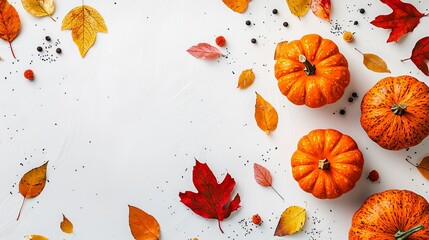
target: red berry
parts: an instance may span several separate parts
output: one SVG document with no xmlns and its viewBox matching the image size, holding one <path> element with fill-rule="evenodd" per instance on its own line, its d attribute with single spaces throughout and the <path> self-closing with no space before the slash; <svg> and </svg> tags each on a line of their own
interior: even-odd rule
<svg viewBox="0 0 429 240">
<path fill-rule="evenodd" d="M 217 46 L 222 47 L 226 45 L 226 39 L 222 36 L 218 36 L 215 40 Z"/>
<path fill-rule="evenodd" d="M 256 214 L 252 216 L 252 222 L 256 225 L 260 225 L 262 221 L 260 216 L 257 214 Z"/>
<path fill-rule="evenodd" d="M 367 179 L 368 179 L 372 182 L 375 182 L 379 180 L 379 173 L 375 170 L 371 170 L 373 171 L 370 171 L 368 176 Z"/>
<path fill-rule="evenodd" d="M 31 81 L 34 80 L 34 72 L 30 69 L 26 70 L 24 73 L 24 77 L 29 80 Z"/>
</svg>

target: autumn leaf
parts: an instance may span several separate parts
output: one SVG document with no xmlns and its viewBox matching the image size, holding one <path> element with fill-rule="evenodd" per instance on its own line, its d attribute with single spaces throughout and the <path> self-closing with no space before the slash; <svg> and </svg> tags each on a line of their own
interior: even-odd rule
<svg viewBox="0 0 429 240">
<path fill-rule="evenodd" d="M 357 49 L 355 47 L 355 51 L 356 50 L 363 55 L 363 64 L 370 70 L 375 72 L 384 73 L 390 73 L 390 71 L 387 66 L 386 62 L 381 58 L 378 56 L 374 54 L 368 53 L 363 53 Z"/>
<path fill-rule="evenodd" d="M 256 94 L 255 115 L 255 119 L 260 129 L 264 131 L 268 134 L 276 129 L 278 121 L 278 116 L 277 112 L 274 107 L 261 96 L 257 93 Z"/>
<path fill-rule="evenodd" d="M 237 193 L 231 202 L 230 197 L 235 185 L 235 181 L 228 172 L 223 180 L 219 185 L 213 173 L 210 169 L 207 164 L 203 164 L 196 160 L 196 164 L 193 169 L 193 183 L 198 191 L 197 193 L 189 191 L 183 192 L 185 193 L 180 192 L 179 195 L 181 202 L 191 209 L 195 213 L 205 218 L 217 219 L 219 230 L 223 233 L 220 222 L 229 217 L 232 212 L 237 210 L 240 206 L 240 197 Z"/>
<path fill-rule="evenodd" d="M 49 240 L 49 239 L 41 235 L 28 235 L 30 236 L 26 236 L 25 239 L 26 240 Z"/>
<path fill-rule="evenodd" d="M 272 176 L 269 170 L 264 167 L 263 166 L 256 163 L 254 163 L 254 177 L 257 183 L 262 186 L 267 187 L 271 187 L 277 194 L 283 201 L 284 199 L 272 185 Z"/>
<path fill-rule="evenodd" d="M 158 240 L 160 237 L 160 226 L 157 220 L 153 216 L 138 208 L 130 205 L 129 205 L 129 224 L 133 237 L 137 240 Z"/>
<path fill-rule="evenodd" d="M 279 221 L 274 234 L 276 236 L 281 236 L 290 235 L 302 230 L 306 220 L 306 213 L 304 208 L 297 206 L 291 206 L 286 209 L 282 214 Z"/>
<path fill-rule="evenodd" d="M 16 59 L 11 43 L 16 38 L 20 31 L 21 25 L 20 18 L 15 8 L 6 0 L 0 0 L 0 38 L 8 42 L 11 50 L 12 56 Z"/>
<path fill-rule="evenodd" d="M 63 213 L 63 219 L 61 223 L 60 222 L 60 227 L 63 232 L 69 234 L 73 233 L 73 225 L 68 218 L 67 219 Z"/>
<path fill-rule="evenodd" d="M 387 42 L 398 41 L 403 35 L 413 31 L 415 27 L 419 24 L 421 17 L 426 16 L 419 12 L 413 5 L 408 3 L 404 3 L 399 0 L 379 0 L 383 3 L 387 4 L 393 11 L 390 15 L 381 15 L 376 17 L 371 23 L 375 26 L 386 29 L 392 29 Z"/>
<path fill-rule="evenodd" d="M 223 1 L 225 4 L 227 6 L 232 10 L 239 13 L 244 13 L 247 9 L 249 1 L 250 0 L 223 0 Z"/>
<path fill-rule="evenodd" d="M 312 0 L 311 6 L 311 9 L 316 16 L 329 22 L 330 20 L 331 2 L 330 0 Z"/>
<path fill-rule="evenodd" d="M 222 56 L 222 54 L 219 49 L 207 43 L 200 43 L 194 46 L 193 46 L 186 51 L 196 58 L 199 58 L 207 60 L 211 60 L 216 59 Z"/>
<path fill-rule="evenodd" d="M 311 0 L 286 0 L 287 3 L 290 10 L 292 14 L 298 17 L 303 16 L 307 13 L 310 8 L 310 6 Z"/>
<path fill-rule="evenodd" d="M 402 62 L 408 60 L 412 59 L 410 60 L 427 76 L 429 76 L 429 70 L 426 61 L 429 60 L 429 36 L 421 39 L 416 43 L 414 48 L 413 48 L 411 57 L 410 58 L 401 60 Z"/>
<path fill-rule="evenodd" d="M 253 83 L 255 79 L 255 75 L 252 69 L 245 69 L 247 70 L 243 70 L 239 77 L 238 82 L 237 88 L 244 89 L 248 87 L 253 84 Z"/>
<path fill-rule="evenodd" d="M 82 58 L 84 58 L 89 49 L 92 47 L 95 42 L 97 32 L 107 33 L 107 26 L 106 26 L 103 18 L 97 10 L 87 5 L 83 5 L 78 7 L 73 8 L 63 19 L 62 24 L 61 30 L 71 30 L 73 40 L 78 47 Z"/>
<path fill-rule="evenodd" d="M 42 191 L 44 189 L 46 182 L 46 174 L 48 162 L 47 162 L 42 165 L 31 170 L 24 174 L 19 183 L 19 191 L 22 195 L 24 197 L 17 217 L 17 220 L 19 220 L 22 208 L 24 204 L 25 199 L 37 197 Z"/>
<path fill-rule="evenodd" d="M 418 169 L 422 175 L 422 176 L 428 180 L 429 180 L 429 156 L 425 157 L 423 159 L 417 166 Z"/>
<path fill-rule="evenodd" d="M 39 17 L 49 16 L 54 22 L 56 20 L 51 17 L 55 9 L 54 0 L 21 0 L 24 8 L 28 13 L 34 16 Z"/>
</svg>

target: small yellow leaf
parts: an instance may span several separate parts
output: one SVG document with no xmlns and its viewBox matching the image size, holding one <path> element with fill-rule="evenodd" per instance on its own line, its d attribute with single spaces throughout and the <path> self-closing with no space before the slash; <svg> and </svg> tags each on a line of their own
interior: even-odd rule
<svg viewBox="0 0 429 240">
<path fill-rule="evenodd" d="M 286 0 L 287 3 L 290 10 L 292 14 L 298 17 L 303 16 L 307 13 L 310 8 L 311 0 Z"/>
<path fill-rule="evenodd" d="M 73 224 L 69 221 L 68 217 L 67 219 L 63 213 L 63 219 L 61 223 L 60 222 L 60 227 L 63 232 L 69 234 L 73 233 Z"/>
<path fill-rule="evenodd" d="M 363 64 L 370 70 L 376 72 L 383 73 L 390 73 L 390 71 L 387 66 L 386 62 L 381 58 L 378 56 L 374 54 L 368 53 L 363 53 L 359 51 L 359 50 L 355 48 L 355 50 L 356 50 L 363 55 Z"/>
<path fill-rule="evenodd" d="M 25 239 L 26 240 L 49 240 L 49 239 L 41 235 L 28 235 L 30 236 L 26 236 Z"/>
<path fill-rule="evenodd" d="M 297 206 L 290 206 L 282 213 L 274 234 L 276 236 L 281 236 L 290 235 L 302 230 L 306 220 L 306 213 L 304 208 Z"/>
<path fill-rule="evenodd" d="M 252 70 L 253 69 L 247 69 L 241 72 L 243 73 L 240 74 L 237 87 L 241 89 L 244 89 L 248 87 L 253 84 L 254 80 L 255 80 L 255 76 Z"/>
<path fill-rule="evenodd" d="M 54 0 L 22 0 L 22 4 L 25 10 L 30 14 L 37 17 L 51 16 L 53 13 L 55 9 Z"/>
<path fill-rule="evenodd" d="M 78 47 L 82 58 L 86 55 L 87 52 L 92 46 L 95 42 L 97 32 L 107 33 L 107 26 L 106 26 L 103 18 L 97 10 L 89 6 L 83 5 L 71 10 L 63 19 L 62 24 L 61 30 L 72 30 L 72 37 L 75 43 Z"/>
<path fill-rule="evenodd" d="M 136 207 L 129 205 L 129 224 L 133 237 L 137 240 L 158 240 L 160 237 L 160 226 L 156 219 L 151 215 Z"/>
<path fill-rule="evenodd" d="M 425 179 L 429 180 L 429 156 L 428 156 L 424 158 L 423 159 L 417 166 L 418 169 Z"/>
<path fill-rule="evenodd" d="M 232 10 L 239 13 L 244 13 L 247 9 L 249 1 L 250 0 L 223 0 L 223 1 L 225 4 L 227 6 Z"/>
<path fill-rule="evenodd" d="M 278 116 L 277 112 L 274 107 L 257 93 L 256 94 L 255 114 L 255 119 L 260 129 L 264 131 L 268 134 L 276 129 L 278 121 Z"/>
</svg>

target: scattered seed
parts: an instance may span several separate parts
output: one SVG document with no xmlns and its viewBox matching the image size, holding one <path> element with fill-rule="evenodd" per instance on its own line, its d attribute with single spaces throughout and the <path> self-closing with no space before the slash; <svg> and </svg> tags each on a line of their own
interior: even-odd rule
<svg viewBox="0 0 429 240">
<path fill-rule="evenodd" d="M 352 93 L 352 97 L 356 97 L 354 98 L 358 97 L 357 93 L 355 92 L 354 92 Z"/>
<path fill-rule="evenodd" d="M 289 23 L 288 25 L 288 22 L 284 22 L 283 25 L 284 27 L 288 27 Z"/>
<path fill-rule="evenodd" d="M 248 20 L 244 23 L 249 26 L 250 24 L 251 26 L 251 21 L 249 20 Z"/>
<path fill-rule="evenodd" d="M 354 99 L 351 97 L 349 97 L 348 100 L 348 102 L 353 102 Z"/>
<path fill-rule="evenodd" d="M 37 49 L 37 51 L 42 52 L 43 50 L 44 49 L 40 46 L 38 46 Z"/>
<path fill-rule="evenodd" d="M 343 115 L 347 112 L 343 109 L 342 109 L 339 111 L 340 115 Z"/>
<path fill-rule="evenodd" d="M 358 25 L 358 21 L 354 21 L 354 25 Z"/>
<path fill-rule="evenodd" d="M 362 14 L 366 13 L 365 12 L 365 9 L 362 8 L 358 11 Z"/>
<path fill-rule="evenodd" d="M 51 37 L 50 36 L 46 36 L 45 39 L 47 41 L 51 41 Z"/>
<path fill-rule="evenodd" d="M 277 14 L 278 12 L 278 10 L 277 9 L 273 9 L 272 12 L 273 14 Z"/>
<path fill-rule="evenodd" d="M 57 48 L 56 51 L 56 53 L 61 54 L 62 53 L 62 49 L 61 48 Z"/>
<path fill-rule="evenodd" d="M 254 45 L 257 41 L 255 38 L 252 38 L 251 41 Z"/>
</svg>

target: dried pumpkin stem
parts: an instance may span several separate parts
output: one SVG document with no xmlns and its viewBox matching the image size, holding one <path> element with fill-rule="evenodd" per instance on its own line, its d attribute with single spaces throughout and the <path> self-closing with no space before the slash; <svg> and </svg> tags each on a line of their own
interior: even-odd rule
<svg viewBox="0 0 429 240">
<path fill-rule="evenodd" d="M 394 236 L 396 240 L 405 240 L 411 235 L 414 233 L 424 229 L 424 228 L 423 224 L 412 228 L 404 232 L 399 230 Z"/>
<path fill-rule="evenodd" d="M 330 168 L 330 164 L 329 160 L 325 158 L 326 159 L 323 159 L 319 160 L 318 164 L 318 168 L 322 170 L 329 170 Z"/>
<path fill-rule="evenodd" d="M 304 70 L 304 72 L 308 75 L 315 75 L 316 70 L 315 66 L 308 61 L 304 55 L 300 54 L 299 57 L 299 61 L 305 65 L 307 67 Z"/>
<path fill-rule="evenodd" d="M 399 115 L 400 116 L 404 114 L 407 107 L 407 105 L 403 103 L 398 103 L 400 104 L 394 104 L 391 108 L 391 109 L 395 115 Z"/>
</svg>

